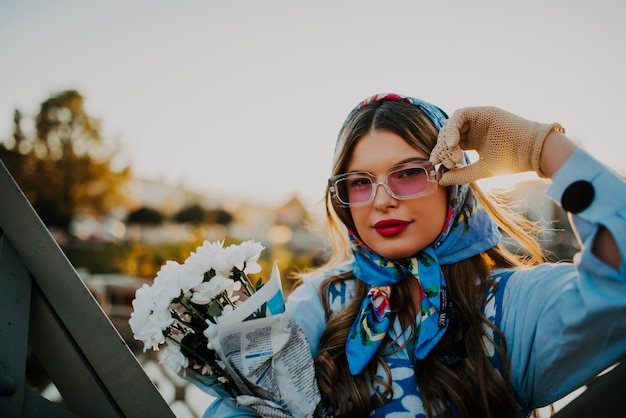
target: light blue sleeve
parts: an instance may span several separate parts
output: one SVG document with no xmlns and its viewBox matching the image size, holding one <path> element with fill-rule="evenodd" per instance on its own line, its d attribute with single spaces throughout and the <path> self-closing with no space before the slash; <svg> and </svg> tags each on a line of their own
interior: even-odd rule
<svg viewBox="0 0 626 418">
<path fill-rule="evenodd" d="M 558 203 L 566 188 L 575 181 L 584 180 L 591 183 L 596 195 L 588 208 L 570 217 L 582 246 L 573 263 L 547 264 L 516 272 L 508 282 L 504 296 L 501 327 L 507 340 L 514 389 L 530 407 L 536 408 L 552 403 L 586 383 L 597 374 L 626 355 L 626 183 L 617 175 L 603 166 L 582 150 L 577 150 L 554 177 L 547 194 Z M 621 256 L 620 269 L 616 270 L 605 264 L 591 252 L 593 241 L 600 225 L 604 225 L 616 240 Z"/>
<path fill-rule="evenodd" d="M 289 296 L 286 305 L 286 310 L 290 312 L 296 322 L 303 331 L 310 346 L 313 357 L 316 355 L 320 336 L 325 326 L 326 322 L 325 312 L 321 301 L 318 294 L 319 285 L 325 276 L 320 276 L 304 279 L 302 284 L 297 287 Z"/>
<path fill-rule="evenodd" d="M 259 418 L 261 416 L 251 409 L 243 406 L 235 406 L 230 399 L 217 398 L 208 408 L 203 415 L 203 418 L 223 418 L 246 417 L 252 417 Z"/>
</svg>

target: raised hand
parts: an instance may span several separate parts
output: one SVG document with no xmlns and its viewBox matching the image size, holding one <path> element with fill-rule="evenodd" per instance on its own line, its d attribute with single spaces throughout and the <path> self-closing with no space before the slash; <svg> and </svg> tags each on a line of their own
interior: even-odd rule
<svg viewBox="0 0 626 418">
<path fill-rule="evenodd" d="M 539 175 L 543 175 L 539 169 L 540 157 L 543 143 L 547 135 L 553 130 L 565 131 L 558 123 L 544 124 L 527 120 L 495 107 L 469 107 L 457 110 L 440 131 L 437 144 L 431 154 L 430 159 L 434 164 L 442 163 L 450 170 L 444 173 L 439 182 L 442 185 L 460 184 L 473 182 L 481 178 L 491 177 L 500 174 L 509 174 L 535 170 Z M 461 166 L 464 150 L 475 150 L 479 155 L 479 160 L 466 166 Z"/>
</svg>

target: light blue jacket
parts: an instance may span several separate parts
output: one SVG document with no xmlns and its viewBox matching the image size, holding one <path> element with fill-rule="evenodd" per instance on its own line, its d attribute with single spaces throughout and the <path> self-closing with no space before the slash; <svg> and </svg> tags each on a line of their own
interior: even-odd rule
<svg viewBox="0 0 626 418">
<path fill-rule="evenodd" d="M 500 328 L 506 337 L 513 388 L 521 402 L 523 415 L 529 415 L 532 410 L 552 403 L 583 385 L 604 369 L 626 356 L 626 182 L 589 156 L 585 151 L 578 149 L 555 175 L 547 194 L 558 203 L 567 187 L 578 180 L 589 181 L 595 192 L 593 200 L 588 208 L 570 217 L 582 246 L 573 263 L 546 264 L 513 272 L 494 271 L 494 277 L 501 282 L 495 295 L 485 309 L 485 315 Z M 393 415 L 395 411 L 402 416 L 424 416 L 421 402 L 412 373 L 410 356 L 406 350 L 387 357 L 394 378 L 394 400 L 374 412 L 373 416 Z M 287 307 L 305 333 L 315 356 L 320 335 L 325 326 L 325 313 L 318 295 L 318 287 L 324 278 L 319 276 L 308 279 L 290 295 Z M 604 225 L 612 234 L 617 243 L 621 257 L 620 269 L 616 271 L 599 260 L 591 251 L 594 238 L 600 225 Z M 206 412 L 205 417 L 258 416 L 248 409 L 235 407 L 230 401 L 216 400 Z M 343 286 L 333 289 L 333 309 L 341 309 L 352 297 L 353 284 L 345 282 Z M 491 359 L 493 352 L 487 346 L 487 354 Z"/>
</svg>

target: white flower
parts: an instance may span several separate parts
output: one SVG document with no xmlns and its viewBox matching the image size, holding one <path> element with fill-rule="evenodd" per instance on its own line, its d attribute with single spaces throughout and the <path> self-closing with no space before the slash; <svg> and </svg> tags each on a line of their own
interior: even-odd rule
<svg viewBox="0 0 626 418">
<path fill-rule="evenodd" d="M 168 289 L 158 283 L 151 285 L 144 284 L 135 292 L 135 298 L 132 303 L 133 307 L 135 311 L 140 310 L 153 311 L 166 310 L 169 305 L 171 298 L 168 293 Z"/>
<path fill-rule="evenodd" d="M 183 354 L 180 348 L 177 344 L 169 344 L 164 348 L 163 356 L 160 361 L 161 364 L 165 364 L 169 368 L 177 373 L 182 369 L 183 370 L 189 366 L 189 360 Z"/>
<path fill-rule="evenodd" d="M 191 302 L 203 305 L 210 303 L 215 297 L 225 290 L 232 292 L 233 287 L 235 283 L 231 278 L 225 277 L 220 273 L 209 280 L 200 284 L 193 289 L 193 295 L 191 298 Z"/>
<path fill-rule="evenodd" d="M 159 345 L 165 343 L 165 337 L 164 330 L 168 328 L 174 321 L 170 313 L 166 311 L 161 311 L 149 313 L 144 311 L 140 312 L 136 311 L 130 315 L 129 323 L 136 339 L 144 342 L 144 352 L 149 348 L 157 352 Z"/>
<path fill-rule="evenodd" d="M 144 353 L 148 347 L 158 351 L 158 345 L 163 343 L 165 340 L 164 332 L 174 321 L 169 310 L 170 297 L 168 296 L 166 288 L 157 284 L 150 286 L 145 284 L 136 291 L 136 297 L 132 303 L 134 310 L 131 314 L 129 324 L 133 332 L 136 339 L 144 342 Z"/>
<path fill-rule="evenodd" d="M 158 272 L 154 280 L 154 285 L 163 287 L 164 291 L 164 296 L 166 295 L 170 300 L 179 296 L 180 294 L 185 292 L 195 285 L 192 280 L 190 284 L 182 265 L 175 261 L 168 260 L 161 268 Z"/>
<path fill-rule="evenodd" d="M 228 260 L 230 264 L 240 270 L 242 270 L 247 274 L 252 274 L 260 272 L 262 270 L 261 266 L 257 262 L 264 248 L 260 243 L 252 241 L 245 241 L 238 245 L 232 245 L 227 248 L 228 252 Z M 245 264 L 245 270 L 244 267 L 244 262 Z"/>
<path fill-rule="evenodd" d="M 201 283 L 204 277 L 204 274 L 212 268 L 216 270 L 215 265 L 222 265 L 225 255 L 223 245 L 223 241 L 219 242 L 212 242 L 204 241 L 203 245 L 199 246 L 196 251 L 191 253 L 184 263 L 185 269 L 185 273 L 188 277 L 190 284 L 194 284 L 188 288 L 190 289 Z"/>
</svg>

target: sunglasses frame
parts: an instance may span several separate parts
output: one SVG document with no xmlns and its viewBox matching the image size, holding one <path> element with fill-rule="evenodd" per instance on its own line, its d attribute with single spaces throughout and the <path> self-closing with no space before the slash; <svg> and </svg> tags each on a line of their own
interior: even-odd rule
<svg viewBox="0 0 626 418">
<path fill-rule="evenodd" d="M 429 161 L 411 161 L 392 166 L 384 175 L 384 181 L 378 181 L 378 177 L 366 171 L 354 171 L 333 176 L 328 179 L 328 189 L 335 205 L 343 208 L 364 206 L 370 204 L 375 198 L 379 185 L 383 186 L 388 194 L 395 199 L 400 200 L 407 200 L 423 196 L 430 194 L 436 190 L 438 185 L 438 172 L 441 165 L 435 165 Z M 396 172 L 417 167 L 424 170 L 427 176 L 426 187 L 423 191 L 409 195 L 397 195 L 391 188 L 388 182 L 389 176 Z M 372 184 L 372 190 L 369 199 L 361 202 L 352 203 L 343 201 L 339 196 L 337 183 L 346 180 L 356 175 L 361 175 L 364 177 L 369 178 Z"/>
</svg>

